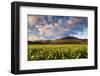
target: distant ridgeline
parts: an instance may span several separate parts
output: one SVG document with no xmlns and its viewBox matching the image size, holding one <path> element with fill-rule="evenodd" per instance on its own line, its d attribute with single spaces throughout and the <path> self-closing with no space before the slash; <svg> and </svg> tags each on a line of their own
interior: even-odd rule
<svg viewBox="0 0 100 76">
<path fill-rule="evenodd" d="M 66 37 L 62 38 L 53 40 L 42 40 L 32 41 L 28 41 L 28 44 L 87 44 L 88 42 L 88 40 L 86 39 L 81 39 L 74 37 Z"/>
</svg>

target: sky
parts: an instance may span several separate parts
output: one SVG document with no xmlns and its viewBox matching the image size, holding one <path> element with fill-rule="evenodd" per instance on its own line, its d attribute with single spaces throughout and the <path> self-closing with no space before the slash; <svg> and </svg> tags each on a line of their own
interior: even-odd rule
<svg viewBox="0 0 100 76">
<path fill-rule="evenodd" d="M 59 16 L 43 15 L 28 15 L 27 18 L 28 28 L 28 32 L 27 30 L 28 34 L 28 41 L 44 40 L 54 40 L 60 38 L 69 37 L 67 36 L 72 36 L 82 39 L 87 39 L 88 37 L 88 18 L 86 17 L 68 16 Z"/>
</svg>

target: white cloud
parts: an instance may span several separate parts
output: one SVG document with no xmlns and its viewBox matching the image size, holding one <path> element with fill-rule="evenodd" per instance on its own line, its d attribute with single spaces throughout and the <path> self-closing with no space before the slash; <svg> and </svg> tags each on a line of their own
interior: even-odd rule
<svg viewBox="0 0 100 76">
<path fill-rule="evenodd" d="M 37 22 L 38 20 L 38 16 L 33 16 L 29 15 L 27 18 L 28 22 L 28 25 L 31 26 Z"/>
<path fill-rule="evenodd" d="M 36 35 L 31 34 L 31 35 L 28 36 L 28 41 L 31 41 L 40 40 L 40 37 Z"/>
<path fill-rule="evenodd" d="M 76 24 L 81 21 L 82 21 L 82 18 L 78 17 L 71 17 L 68 19 L 66 19 L 58 18 L 58 20 L 54 20 L 53 17 L 54 16 L 28 16 L 28 27 L 29 25 L 28 29 L 32 30 L 28 32 L 30 33 L 27 34 L 32 34 L 34 35 L 29 35 L 28 40 L 32 41 L 39 40 L 43 40 L 41 39 L 45 40 L 50 39 L 61 38 L 72 34 L 73 35 L 72 33 L 68 33 L 75 27 L 73 26 L 77 27 L 77 25 Z M 78 35 L 77 36 L 78 38 Z"/>
<path fill-rule="evenodd" d="M 68 25 L 73 26 L 78 22 L 80 21 L 80 18 L 76 18 L 72 17 L 67 21 Z"/>
<path fill-rule="evenodd" d="M 53 26 L 47 25 L 46 23 L 46 25 L 38 28 L 39 32 L 41 35 L 50 34 L 53 32 Z"/>
<path fill-rule="evenodd" d="M 50 36 L 57 38 L 59 38 L 59 36 L 63 36 L 63 33 L 66 32 L 70 31 L 70 29 L 68 28 L 60 27 L 62 26 L 57 23 L 53 24 L 55 25 L 49 24 L 51 25 L 45 24 L 46 25 L 39 27 L 38 25 L 37 27 L 39 31 L 39 34 L 42 38 L 43 36 L 46 37 L 44 36 L 48 37 L 52 37 Z"/>
</svg>

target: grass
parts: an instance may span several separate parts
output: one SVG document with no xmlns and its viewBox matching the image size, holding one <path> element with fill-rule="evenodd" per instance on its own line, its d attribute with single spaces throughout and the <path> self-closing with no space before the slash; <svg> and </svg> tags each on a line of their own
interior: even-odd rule
<svg viewBox="0 0 100 76">
<path fill-rule="evenodd" d="M 87 58 L 88 57 L 87 50 L 87 45 L 85 44 L 42 44 L 44 45 L 40 44 L 34 44 L 32 45 L 28 45 L 28 61 L 39 60 L 50 60 L 65 59 L 76 59 Z"/>
</svg>

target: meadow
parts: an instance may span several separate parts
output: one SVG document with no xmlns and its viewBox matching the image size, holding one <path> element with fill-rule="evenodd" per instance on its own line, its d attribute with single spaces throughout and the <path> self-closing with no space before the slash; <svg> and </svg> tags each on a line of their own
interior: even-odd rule
<svg viewBox="0 0 100 76">
<path fill-rule="evenodd" d="M 41 60 L 51 60 L 66 59 L 81 59 L 88 58 L 88 48 L 87 44 L 29 44 L 28 47 L 28 61 Z"/>
</svg>

